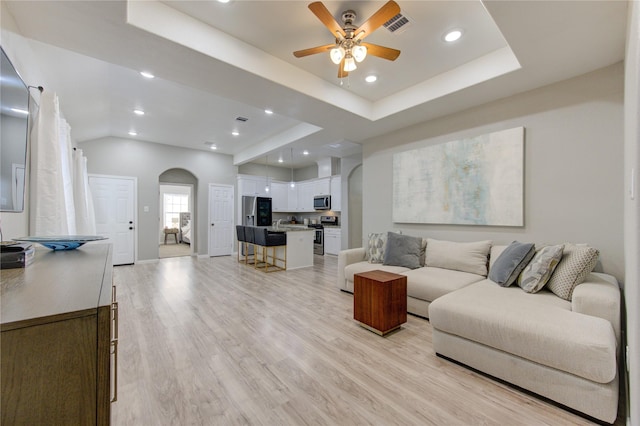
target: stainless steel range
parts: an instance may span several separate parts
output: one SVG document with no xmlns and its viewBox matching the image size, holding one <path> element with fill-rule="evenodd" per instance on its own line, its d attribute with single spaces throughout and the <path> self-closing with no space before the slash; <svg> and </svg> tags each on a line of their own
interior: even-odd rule
<svg viewBox="0 0 640 426">
<path fill-rule="evenodd" d="M 319 255 L 324 255 L 324 225 L 330 226 L 329 225 L 338 226 L 338 216 L 320 216 L 320 224 L 309 224 L 308 227 L 315 228 L 314 245 L 314 254 Z"/>
</svg>

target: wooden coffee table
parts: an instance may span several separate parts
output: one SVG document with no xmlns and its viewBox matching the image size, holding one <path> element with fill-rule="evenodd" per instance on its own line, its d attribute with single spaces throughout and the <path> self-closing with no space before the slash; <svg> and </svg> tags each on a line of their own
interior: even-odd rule
<svg viewBox="0 0 640 426">
<path fill-rule="evenodd" d="M 379 270 L 375 270 L 354 275 L 354 319 L 359 322 L 361 326 L 382 336 L 398 328 L 407 321 L 407 280 L 406 276 Z"/>
</svg>

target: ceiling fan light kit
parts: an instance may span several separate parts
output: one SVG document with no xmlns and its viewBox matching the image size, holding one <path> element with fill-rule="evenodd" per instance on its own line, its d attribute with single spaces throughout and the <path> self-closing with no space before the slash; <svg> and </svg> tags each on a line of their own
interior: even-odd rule
<svg viewBox="0 0 640 426">
<path fill-rule="evenodd" d="M 400 8 L 395 1 L 390 0 L 377 11 L 366 21 L 360 27 L 356 27 L 353 23 L 357 16 L 355 11 L 351 10 L 344 11 L 342 15 L 343 27 L 338 23 L 321 1 L 312 2 L 308 7 L 329 30 L 335 38 L 335 44 L 325 45 L 293 52 L 294 56 L 299 58 L 328 51 L 331 61 L 338 66 L 338 78 L 348 77 L 348 73 L 357 69 L 356 62 L 361 63 L 369 54 L 387 60 L 394 61 L 400 54 L 399 50 L 377 45 L 362 42 L 363 39 L 392 18 L 400 13 Z"/>
<path fill-rule="evenodd" d="M 356 45 L 352 50 L 352 54 L 354 58 L 357 62 L 361 62 L 365 59 L 367 54 L 367 50 L 365 46 L 360 45 Z"/>
<path fill-rule="evenodd" d="M 349 55 L 345 58 L 343 70 L 346 72 L 350 72 L 356 70 L 357 66 L 353 57 Z"/>
<path fill-rule="evenodd" d="M 337 65 L 339 65 L 342 61 L 342 60 L 345 56 L 345 49 L 341 46 L 336 46 L 336 47 L 330 50 L 330 57 L 333 63 Z"/>
</svg>

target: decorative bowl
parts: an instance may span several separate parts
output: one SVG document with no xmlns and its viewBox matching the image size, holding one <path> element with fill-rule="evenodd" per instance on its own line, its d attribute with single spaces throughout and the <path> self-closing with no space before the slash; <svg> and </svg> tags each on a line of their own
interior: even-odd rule
<svg viewBox="0 0 640 426">
<path fill-rule="evenodd" d="M 22 241 L 39 243 L 45 247 L 55 251 L 72 250 L 77 248 L 88 242 L 104 240 L 108 237 L 98 236 L 70 235 L 64 236 L 30 236 L 13 239 L 16 241 Z"/>
</svg>

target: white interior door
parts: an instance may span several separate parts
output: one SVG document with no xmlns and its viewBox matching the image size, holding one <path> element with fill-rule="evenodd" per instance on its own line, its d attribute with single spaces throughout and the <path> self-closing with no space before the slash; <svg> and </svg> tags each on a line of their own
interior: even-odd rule
<svg viewBox="0 0 640 426">
<path fill-rule="evenodd" d="M 135 260 L 135 217 L 136 179 L 128 177 L 107 176 L 89 175 L 89 182 L 93 198 L 96 217 L 96 234 L 108 237 L 113 246 L 113 265 L 133 264 Z"/>
<path fill-rule="evenodd" d="M 209 184 L 209 256 L 216 256 L 231 255 L 233 252 L 233 221 L 234 199 L 234 186 L 226 185 Z"/>
</svg>

